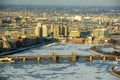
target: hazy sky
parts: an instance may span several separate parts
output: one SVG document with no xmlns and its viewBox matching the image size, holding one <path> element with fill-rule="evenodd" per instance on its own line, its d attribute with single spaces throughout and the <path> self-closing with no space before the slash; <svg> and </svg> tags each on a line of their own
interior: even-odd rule
<svg viewBox="0 0 120 80">
<path fill-rule="evenodd" d="M 0 4 L 16 4 L 31 5 L 71 5 L 84 6 L 93 5 L 94 7 L 94 5 L 109 6 L 113 6 L 118 5 L 116 6 L 120 5 L 120 0 L 0 0 Z"/>
</svg>

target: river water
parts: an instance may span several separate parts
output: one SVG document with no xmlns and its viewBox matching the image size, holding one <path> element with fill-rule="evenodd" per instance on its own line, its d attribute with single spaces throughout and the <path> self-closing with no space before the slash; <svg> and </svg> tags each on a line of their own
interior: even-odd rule
<svg viewBox="0 0 120 80">
<path fill-rule="evenodd" d="M 108 68 L 113 65 L 120 65 L 120 62 L 116 61 L 104 61 L 97 60 L 90 62 L 86 62 L 68 63 L 70 62 L 64 63 L 26 63 L 20 63 L 4 64 L 0 64 L 0 80 L 120 80 L 120 78 L 119 78 L 115 76 L 110 73 Z M 63 54 L 71 55 L 71 54 L 73 51 L 76 52 L 77 55 L 96 55 L 90 52 L 89 53 L 89 48 L 94 45 L 86 44 L 81 44 L 65 43 L 63 44 L 59 43 L 61 44 L 57 44 L 50 46 L 43 46 L 35 48 L 22 52 L 16 54 L 10 55 L 8 56 L 24 56 L 41 55 L 52 55 L 52 53 L 53 51 L 57 53 L 59 55 L 65 55 Z"/>
</svg>

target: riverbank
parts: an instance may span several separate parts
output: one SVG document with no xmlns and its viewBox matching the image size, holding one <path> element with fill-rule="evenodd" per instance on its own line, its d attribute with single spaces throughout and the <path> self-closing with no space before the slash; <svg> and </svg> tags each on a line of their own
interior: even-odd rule
<svg viewBox="0 0 120 80">
<path fill-rule="evenodd" d="M 34 45 L 27 47 L 21 48 L 11 51 L 5 52 L 0 54 L 0 56 L 8 55 L 9 54 L 13 54 L 19 52 L 26 51 L 24 50 L 29 50 L 29 49 L 41 46 L 45 47 L 49 47 L 57 44 L 58 43 L 47 43 L 43 42 L 43 43 L 35 45 Z"/>
<path fill-rule="evenodd" d="M 40 44 L 34 45 L 27 47 L 21 48 L 14 50 L 6 52 L 0 53 L 0 56 L 2 56 L 10 54 L 14 54 L 15 53 L 24 51 L 35 47 L 41 46 L 46 44 L 47 43 L 42 43 Z"/>
<path fill-rule="evenodd" d="M 115 66 L 111 66 L 109 69 L 110 72 L 114 75 L 118 77 L 120 77 L 120 71 L 117 71 L 115 68 Z"/>
<path fill-rule="evenodd" d="M 89 48 L 91 49 L 89 51 L 98 55 L 105 56 L 118 56 L 119 54 L 119 52 L 115 51 L 110 52 L 106 52 L 99 49 L 97 48 L 99 47 L 100 48 L 102 46 L 93 46 Z M 102 47 L 104 48 L 103 45 Z M 106 49 L 106 46 L 105 47 Z"/>
</svg>

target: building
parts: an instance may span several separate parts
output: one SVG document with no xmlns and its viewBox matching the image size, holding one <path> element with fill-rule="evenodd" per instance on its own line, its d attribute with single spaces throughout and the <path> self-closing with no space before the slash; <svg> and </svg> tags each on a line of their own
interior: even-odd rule
<svg viewBox="0 0 120 80">
<path fill-rule="evenodd" d="M 76 30 L 77 31 L 70 31 L 69 37 L 75 37 L 73 38 L 80 37 L 80 32 Z"/>
<path fill-rule="evenodd" d="M 55 37 L 59 37 L 60 36 L 59 32 L 60 34 L 59 30 L 60 32 L 59 28 L 60 30 L 60 26 L 58 25 L 54 25 L 53 36 Z"/>
<path fill-rule="evenodd" d="M 0 53 L 3 49 L 3 46 L 2 39 L 0 36 Z"/>
<path fill-rule="evenodd" d="M 55 32 L 54 31 L 54 25 L 50 25 L 51 29 L 51 33 Z"/>
<path fill-rule="evenodd" d="M 35 28 L 22 28 L 22 31 L 23 35 L 34 36 L 35 34 Z"/>
<path fill-rule="evenodd" d="M 16 31 L 12 30 L 14 31 L 5 31 L 4 34 L 12 37 L 14 35 L 20 35 L 21 31 Z"/>
<path fill-rule="evenodd" d="M 64 34 L 65 37 L 68 37 L 68 26 L 64 26 L 65 29 Z"/>
<path fill-rule="evenodd" d="M 68 26 L 63 25 L 63 26 L 60 27 L 60 35 L 64 37 L 67 37 L 68 35 Z"/>
<path fill-rule="evenodd" d="M 82 38 L 86 38 L 92 33 L 90 31 L 81 31 L 80 33 L 80 37 Z"/>
<path fill-rule="evenodd" d="M 7 50 L 11 49 L 15 49 L 16 47 L 16 45 L 14 39 L 10 38 L 10 36 L 4 36 L 3 38 L 2 36 L 3 44 L 3 48 L 5 49 L 9 49 Z"/>
<path fill-rule="evenodd" d="M 2 24 L 2 20 L 0 18 L 0 27 Z"/>
<path fill-rule="evenodd" d="M 109 36 L 108 34 L 108 30 L 106 29 L 96 29 L 92 31 L 92 36 L 96 38 L 105 38 Z"/>
<path fill-rule="evenodd" d="M 42 23 L 37 23 L 37 27 L 42 27 Z"/>
<path fill-rule="evenodd" d="M 82 20 L 82 16 L 77 15 L 74 17 L 74 21 L 75 20 L 81 21 Z"/>
<path fill-rule="evenodd" d="M 48 26 L 44 24 L 42 26 L 42 32 L 43 36 L 42 34 L 43 37 L 48 37 Z"/>
<path fill-rule="evenodd" d="M 38 23 L 36 28 L 35 29 L 35 36 L 40 37 L 38 38 L 42 37 L 42 24 L 40 23 Z"/>
<path fill-rule="evenodd" d="M 83 38 L 71 38 L 67 40 L 69 41 L 67 42 L 78 43 L 82 43 L 82 45 L 85 41 L 85 39 Z"/>
<path fill-rule="evenodd" d="M 43 14 L 43 18 L 47 18 L 47 15 L 45 11 Z"/>
</svg>

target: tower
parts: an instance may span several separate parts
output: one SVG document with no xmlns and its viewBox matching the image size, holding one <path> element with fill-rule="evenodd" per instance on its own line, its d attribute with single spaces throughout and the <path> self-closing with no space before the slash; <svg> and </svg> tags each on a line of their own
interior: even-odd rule
<svg viewBox="0 0 120 80">
<path fill-rule="evenodd" d="M 42 24 L 42 27 L 43 37 L 48 37 L 48 26 L 44 24 L 43 26 Z"/>
<path fill-rule="evenodd" d="M 59 27 L 60 26 L 56 25 L 54 27 L 54 31 L 53 34 L 54 32 L 54 37 L 59 37 Z"/>
<path fill-rule="evenodd" d="M 67 37 L 68 35 L 68 26 L 64 26 L 64 36 Z"/>
<path fill-rule="evenodd" d="M 36 28 L 35 29 L 35 36 L 40 37 L 38 38 L 42 37 L 42 27 L 41 23 L 38 23 Z"/>
</svg>

